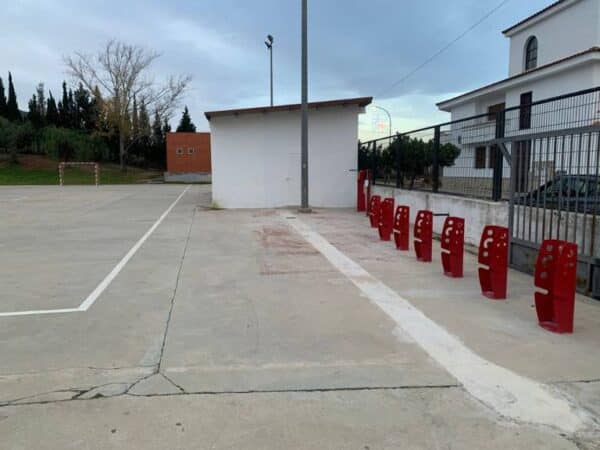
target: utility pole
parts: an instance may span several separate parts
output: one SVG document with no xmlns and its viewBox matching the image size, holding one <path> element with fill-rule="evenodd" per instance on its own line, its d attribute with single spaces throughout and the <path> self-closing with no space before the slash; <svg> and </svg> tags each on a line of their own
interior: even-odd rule
<svg viewBox="0 0 600 450">
<path fill-rule="evenodd" d="M 307 0 L 302 0 L 302 60 L 301 64 L 302 68 L 302 84 L 301 125 L 301 205 L 300 212 L 308 213 L 312 211 L 309 206 L 309 195 L 308 184 L 309 180 L 308 165 L 308 47 L 308 9 Z"/>
<path fill-rule="evenodd" d="M 273 83 L 273 46 L 274 40 L 273 36 L 269 34 L 265 40 L 265 44 L 268 49 L 270 53 L 270 106 L 272 107 L 274 106 Z"/>
</svg>

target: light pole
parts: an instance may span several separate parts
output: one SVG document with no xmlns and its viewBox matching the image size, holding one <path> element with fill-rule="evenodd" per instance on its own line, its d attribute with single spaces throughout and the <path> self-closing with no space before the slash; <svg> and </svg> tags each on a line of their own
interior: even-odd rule
<svg viewBox="0 0 600 450">
<path fill-rule="evenodd" d="M 307 0 L 302 0 L 302 18 L 301 22 L 302 36 L 302 45 L 301 68 L 302 75 L 301 88 L 302 100 L 301 107 L 301 198 L 301 205 L 300 212 L 310 213 L 311 211 L 309 206 L 308 175 L 308 30 L 308 11 Z"/>
<path fill-rule="evenodd" d="M 273 46 L 274 40 L 273 36 L 269 34 L 264 42 L 269 51 L 270 55 L 270 104 L 272 108 L 274 106 L 273 93 Z"/>
<path fill-rule="evenodd" d="M 372 105 L 373 107 L 378 109 L 386 113 L 388 117 L 389 129 L 389 134 L 388 134 L 390 142 L 389 140 L 389 142 L 391 145 L 392 127 L 392 118 L 390 112 L 386 109 L 380 106 L 376 105 Z"/>
</svg>

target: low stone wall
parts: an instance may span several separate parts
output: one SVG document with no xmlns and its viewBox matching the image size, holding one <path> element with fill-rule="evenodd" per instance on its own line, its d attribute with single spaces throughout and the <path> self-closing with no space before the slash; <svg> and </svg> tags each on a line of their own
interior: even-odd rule
<svg viewBox="0 0 600 450">
<path fill-rule="evenodd" d="M 211 183 L 212 180 L 211 173 L 174 173 L 164 172 L 164 179 L 166 183 Z"/>
<path fill-rule="evenodd" d="M 508 202 L 494 202 L 490 201 L 417 191 L 413 191 L 379 186 L 373 186 L 373 193 L 386 197 L 394 197 L 397 205 L 406 205 L 411 207 L 411 222 L 413 224 L 418 210 L 429 210 L 435 213 L 445 213 L 465 219 L 465 242 L 470 245 L 479 246 L 481 234 L 486 225 L 493 225 L 508 226 Z M 444 217 L 436 217 L 434 221 L 434 232 L 441 234 L 444 221 Z"/>
</svg>

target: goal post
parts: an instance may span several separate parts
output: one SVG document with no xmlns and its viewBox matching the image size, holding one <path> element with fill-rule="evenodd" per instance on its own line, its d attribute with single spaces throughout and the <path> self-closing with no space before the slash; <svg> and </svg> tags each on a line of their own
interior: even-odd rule
<svg viewBox="0 0 600 450">
<path fill-rule="evenodd" d="M 94 181 L 96 186 L 99 186 L 99 174 L 100 168 L 98 163 L 94 162 L 60 162 L 58 167 L 59 175 L 59 185 L 64 187 L 64 183 L 65 167 L 75 167 L 80 166 L 93 167 L 94 175 Z"/>
</svg>

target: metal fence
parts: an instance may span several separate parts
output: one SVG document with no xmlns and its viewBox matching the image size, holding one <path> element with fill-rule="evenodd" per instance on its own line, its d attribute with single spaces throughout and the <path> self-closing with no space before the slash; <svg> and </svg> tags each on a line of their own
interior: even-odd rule
<svg viewBox="0 0 600 450">
<path fill-rule="evenodd" d="M 505 144 L 509 142 L 517 142 L 517 137 L 524 141 L 527 136 L 541 133 L 556 132 L 577 128 L 593 126 L 600 123 L 600 87 L 533 102 L 527 93 L 521 96 L 519 105 L 508 108 L 495 107 L 482 114 L 370 141 L 359 143 L 359 168 L 371 169 L 374 175 L 374 184 L 494 200 L 509 200 L 511 189 L 510 151 L 514 150 Z M 546 178 L 552 177 L 556 166 L 535 166 L 536 170 L 546 171 Z M 529 164 L 523 155 L 527 155 L 527 150 L 519 150 L 515 160 L 516 164 Z M 517 190 L 523 191 L 528 185 L 517 184 Z M 547 164 L 540 161 L 533 161 L 534 164 Z M 590 164 L 598 164 L 595 159 Z"/>
<path fill-rule="evenodd" d="M 600 299 L 600 224 L 598 220 L 600 209 L 600 123 L 587 125 L 578 123 L 575 127 L 504 138 L 496 142 L 507 150 L 511 156 L 511 178 L 509 212 L 509 228 L 511 232 L 510 262 L 513 267 L 532 273 L 539 247 L 545 239 L 557 239 L 576 243 L 578 247 L 578 270 L 577 283 L 580 291 Z"/>
</svg>

